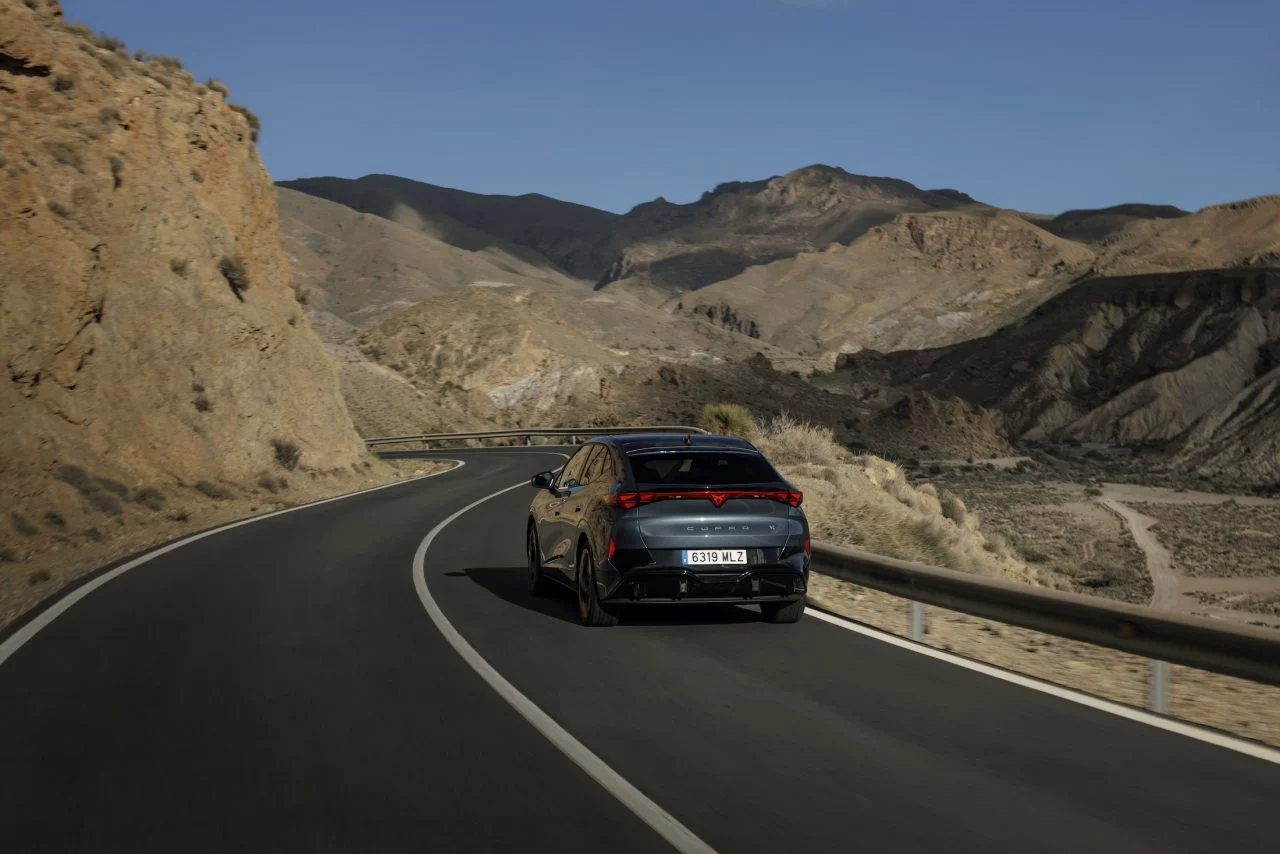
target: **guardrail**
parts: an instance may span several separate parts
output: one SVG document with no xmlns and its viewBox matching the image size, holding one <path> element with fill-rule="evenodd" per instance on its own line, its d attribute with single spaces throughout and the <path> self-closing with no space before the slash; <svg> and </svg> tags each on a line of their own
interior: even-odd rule
<svg viewBox="0 0 1280 854">
<path fill-rule="evenodd" d="M 812 568 L 819 573 L 891 594 L 907 600 L 908 637 L 918 642 L 924 641 L 926 604 L 1145 657 L 1149 660 L 1148 707 L 1159 713 L 1169 713 L 1169 664 L 1177 664 L 1280 687 L 1280 633 L 1171 613 L 1095 597 L 1052 590 L 889 558 L 848 548 L 815 542 L 812 547 Z M 374 438 L 366 441 L 370 448 L 393 444 L 442 442 L 506 438 L 565 437 L 570 445 L 592 436 L 638 433 L 707 433 L 699 428 L 684 426 L 656 426 L 652 427 L 514 429 Z"/>
<path fill-rule="evenodd" d="M 519 428 L 471 432 L 423 434 L 393 437 L 380 437 L 365 440 L 369 448 L 395 444 L 422 443 L 424 449 L 432 442 L 465 441 L 502 438 L 524 438 L 527 446 L 533 437 L 564 437 L 570 440 L 566 444 L 575 444 L 592 436 L 609 435 L 626 435 L 640 433 L 672 433 L 707 434 L 706 430 L 696 427 L 676 426 L 612 427 Z"/>
<path fill-rule="evenodd" d="M 931 605 L 1146 657 L 1149 661 L 1148 706 L 1159 713 L 1168 713 L 1169 664 L 1177 664 L 1272 685 L 1280 685 L 1280 633 L 1176 614 L 1080 594 L 1062 592 L 903 561 L 827 544 L 813 543 L 812 568 L 819 573 L 881 591 L 908 600 L 908 634 L 915 642 L 924 639 L 924 605 Z"/>
</svg>

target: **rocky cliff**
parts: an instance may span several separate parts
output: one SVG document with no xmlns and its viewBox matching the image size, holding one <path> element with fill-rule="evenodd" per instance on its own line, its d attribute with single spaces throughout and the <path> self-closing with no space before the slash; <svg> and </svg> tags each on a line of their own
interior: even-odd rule
<svg viewBox="0 0 1280 854">
<path fill-rule="evenodd" d="M 0 0 L 0 353 L 6 372 L 0 387 L 0 484 L 5 512 L 0 524 L 0 565 L 114 539 L 173 515 L 190 517 L 192 505 L 253 494 L 265 482 L 273 493 L 292 481 L 295 496 L 339 472 L 350 478 L 369 465 L 340 396 L 336 370 L 297 304 L 291 269 L 278 243 L 275 192 L 255 148 L 257 118 L 227 103 L 225 86 L 196 84 L 174 58 L 131 59 L 117 41 L 64 22 L 58 4 L 47 0 Z"/>
</svg>

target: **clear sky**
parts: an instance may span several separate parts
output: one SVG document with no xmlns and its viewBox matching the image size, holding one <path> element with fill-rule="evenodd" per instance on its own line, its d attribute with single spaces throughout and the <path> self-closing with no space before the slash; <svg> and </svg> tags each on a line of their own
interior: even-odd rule
<svg viewBox="0 0 1280 854">
<path fill-rule="evenodd" d="M 1177 204 L 1185 208 L 1280 191 L 1280 0 L 628 0 L 308 0 L 63 0 L 67 16 L 122 38 L 133 48 L 180 56 L 198 78 L 216 77 L 263 119 L 261 153 L 274 178 L 387 173 L 487 193 L 540 193 L 618 211 L 658 196 L 686 203 L 721 181 L 758 179 L 819 161 L 863 174 L 900 177 L 926 188 L 954 187 L 996 205 L 1044 213 L 1132 201 Z"/>
</svg>

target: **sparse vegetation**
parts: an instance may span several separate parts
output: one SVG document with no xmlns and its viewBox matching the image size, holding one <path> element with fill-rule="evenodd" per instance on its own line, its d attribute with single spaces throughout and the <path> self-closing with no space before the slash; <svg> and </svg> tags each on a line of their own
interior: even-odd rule
<svg viewBox="0 0 1280 854">
<path fill-rule="evenodd" d="M 72 167 L 78 170 L 82 170 L 83 164 L 81 156 L 73 145 L 65 141 L 45 141 L 44 146 L 45 150 L 60 164 Z"/>
<path fill-rule="evenodd" d="M 273 448 L 275 461 L 283 469 L 291 471 L 295 469 L 300 459 L 301 451 L 295 443 L 286 440 L 276 439 L 271 442 Z"/>
<path fill-rule="evenodd" d="M 17 563 L 20 561 L 20 557 L 12 549 L 5 547 L 0 547 L 0 563 Z"/>
<path fill-rule="evenodd" d="M 250 282 L 248 274 L 242 259 L 237 256 L 223 256 L 220 260 L 218 266 L 219 271 L 226 280 L 235 295 L 240 301 L 244 301 L 243 293 L 250 288 Z"/>
<path fill-rule="evenodd" d="M 705 405 L 699 419 L 699 427 L 715 434 L 736 436 L 750 440 L 758 434 L 759 430 L 755 420 L 745 408 L 738 404 L 714 403 Z"/>
<path fill-rule="evenodd" d="M 167 55 L 147 55 L 145 61 L 151 64 L 157 65 L 171 72 L 175 72 L 183 69 L 183 63 L 179 58 Z"/>
<path fill-rule="evenodd" d="M 198 183 L 204 183 L 204 178 L 203 174 L 201 170 L 197 168 L 193 168 L 191 171 L 191 175 L 192 179 Z"/>
<path fill-rule="evenodd" d="M 963 526 L 967 515 L 967 507 L 961 499 L 948 491 L 944 491 L 939 498 L 941 510 L 944 517 L 954 522 L 959 526 Z"/>
<path fill-rule="evenodd" d="M 104 540 L 104 535 L 97 527 L 92 527 L 87 529 L 83 532 L 83 536 L 93 542 L 100 542 Z"/>
<path fill-rule="evenodd" d="M 169 265 L 172 272 L 182 277 L 186 277 L 189 271 L 189 261 L 185 259 L 172 258 Z"/>
<path fill-rule="evenodd" d="M 229 90 L 227 86 L 220 81 L 214 79 L 210 79 L 206 81 L 205 85 L 208 89 L 221 95 L 224 99 L 229 97 Z"/>
<path fill-rule="evenodd" d="M 28 576 L 28 584 L 31 586 L 36 586 L 40 584 L 45 583 L 51 580 L 51 574 L 46 570 L 38 570 L 31 572 Z"/>
<path fill-rule="evenodd" d="M 65 528 L 66 524 L 65 518 L 57 510 L 50 510 L 44 514 L 44 519 L 46 523 L 53 527 L 60 528 Z"/>
<path fill-rule="evenodd" d="M 185 510 L 181 510 L 170 514 L 167 517 L 170 521 L 182 523 L 187 521 L 191 518 L 189 512 Z"/>
<path fill-rule="evenodd" d="M 258 141 L 261 129 L 261 123 L 259 117 L 245 106 L 237 104 L 227 104 L 230 108 L 244 117 L 250 128 L 252 141 L 256 143 Z"/>
<path fill-rule="evenodd" d="M 101 490 L 96 490 L 85 495 L 85 499 L 93 509 L 110 516 L 119 516 L 123 514 L 123 505 L 117 496 Z"/>
<path fill-rule="evenodd" d="M 104 33 L 98 33 L 94 39 L 94 44 L 100 48 L 114 52 L 127 54 L 127 46 L 124 41 L 108 34 Z"/>
<path fill-rule="evenodd" d="M 159 512 L 163 509 L 166 499 L 162 492 L 153 487 L 146 487 L 137 491 L 133 497 L 133 501 L 153 511 Z"/>
<path fill-rule="evenodd" d="M 71 78 L 59 75 L 54 77 L 52 82 L 52 86 L 55 92 L 66 94 L 72 92 L 75 88 L 75 81 Z"/>
<path fill-rule="evenodd" d="M 192 402 L 194 407 L 198 412 L 205 413 L 212 411 L 212 405 L 207 396 L 200 394 L 195 397 Z"/>
<path fill-rule="evenodd" d="M 110 478 L 100 477 L 96 479 L 99 486 L 103 489 L 121 498 L 125 498 L 129 495 L 129 491 L 128 487 L 121 483 Z"/>
<path fill-rule="evenodd" d="M 194 483 L 194 488 L 199 492 L 209 498 L 216 500 L 225 500 L 233 497 L 231 491 L 219 485 L 209 481 L 201 480 Z"/>
<path fill-rule="evenodd" d="M 70 33 L 89 39 L 93 39 L 94 33 L 92 28 L 80 22 L 72 22 L 64 21 L 62 25 L 63 29 Z"/>
<path fill-rule="evenodd" d="M 54 200 L 49 200 L 47 204 L 48 209 L 57 216 L 64 218 L 71 218 L 73 214 L 72 209 L 58 201 Z"/>
<path fill-rule="evenodd" d="M 38 528 L 23 516 L 16 511 L 11 513 L 11 520 L 13 528 L 20 534 L 24 536 L 34 536 L 39 533 Z"/>
<path fill-rule="evenodd" d="M 840 461 L 840 449 L 834 442 L 832 429 L 799 422 L 785 415 L 779 415 L 770 420 L 764 430 L 755 439 L 757 445 L 775 464 L 784 465 L 816 464 L 821 465 L 837 465 Z"/>
<path fill-rule="evenodd" d="M 257 484 L 260 488 L 272 494 L 276 494 L 280 491 L 288 489 L 288 482 L 286 478 L 282 477 L 275 477 L 265 474 L 258 479 Z"/>
<path fill-rule="evenodd" d="M 124 164 L 122 159 L 116 155 L 111 155 L 108 159 L 113 181 L 113 186 L 118 189 L 123 183 L 123 174 Z"/>
</svg>

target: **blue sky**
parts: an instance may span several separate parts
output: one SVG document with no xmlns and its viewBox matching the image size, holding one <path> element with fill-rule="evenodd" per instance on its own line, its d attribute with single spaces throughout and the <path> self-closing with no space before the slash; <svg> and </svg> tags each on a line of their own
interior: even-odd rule
<svg viewBox="0 0 1280 854">
<path fill-rule="evenodd" d="M 122 38 L 133 48 L 178 55 L 199 78 L 216 77 L 263 119 L 261 153 L 274 178 L 389 173 L 479 192 L 548 195 L 618 211 L 658 196 L 685 203 L 721 181 L 759 179 L 820 161 L 863 174 L 900 177 L 926 188 L 955 187 L 993 204 L 1039 212 L 1139 201 L 1194 207 L 1280 190 L 1280 53 L 1280 3 L 1273 0 L 1075 0 L 630 0 L 384 0 L 356 4 L 348 0 L 63 0 L 66 16 Z"/>
</svg>

